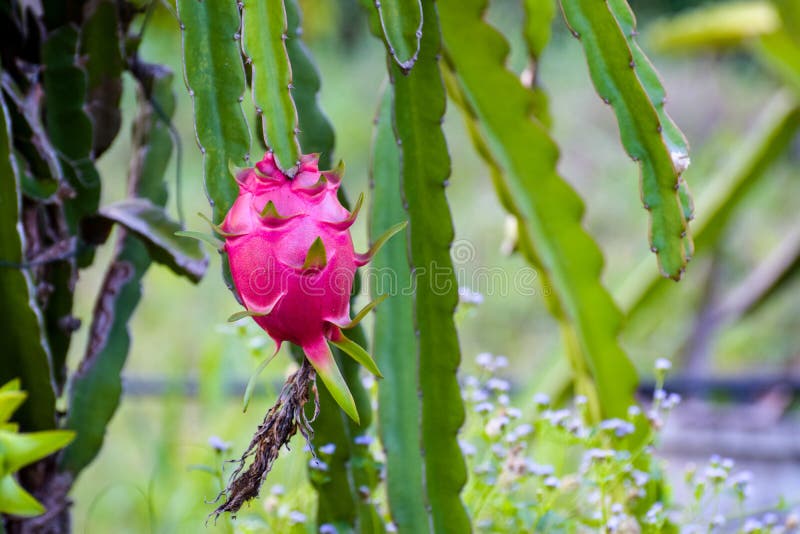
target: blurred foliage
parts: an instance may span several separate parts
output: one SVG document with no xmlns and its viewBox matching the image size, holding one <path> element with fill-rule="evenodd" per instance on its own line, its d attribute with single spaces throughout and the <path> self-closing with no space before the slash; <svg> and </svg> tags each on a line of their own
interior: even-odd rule
<svg viewBox="0 0 800 534">
<path fill-rule="evenodd" d="M 760 14 L 737 24 L 725 2 L 707 2 L 696 15 L 682 13 L 696 1 L 630 2 L 641 18 L 643 49 L 665 53 L 669 43 L 695 43 L 680 54 L 652 56 L 668 92 L 670 112 L 692 143 L 692 164 L 684 176 L 697 196 L 696 253 L 681 284 L 661 280 L 646 239 L 647 217 L 635 188 L 637 169 L 623 154 L 613 114 L 595 97 L 579 45 L 558 19 L 544 53 L 531 55 L 524 39 L 526 18 L 518 2 L 493 1 L 486 18 L 508 42 L 509 54 L 492 67 L 533 83 L 524 87 L 535 99 L 532 108 L 559 148 L 558 173 L 586 202 L 585 216 L 571 212 L 603 250 L 607 266 L 591 283 L 607 286 L 627 316 L 620 345 L 645 377 L 658 357 L 675 354 L 677 368 L 697 373 L 787 373 L 797 366 L 797 346 L 789 333 L 799 329 L 796 220 L 798 107 L 795 32 L 780 10 L 792 2 L 746 2 Z M 130 341 L 107 344 L 102 390 L 88 384 L 86 392 L 119 391 L 122 364 L 131 375 L 167 377 L 161 398 L 129 398 L 109 423 L 116 401 L 100 414 L 87 402 L 90 413 L 92 445 L 80 453 L 82 466 L 99 454 L 74 484 L 76 531 L 155 532 L 195 531 L 207 515 L 230 470 L 223 461 L 248 444 L 249 435 L 294 364 L 282 353 L 258 384 L 246 415 L 230 386 L 250 376 L 268 350 L 263 335 L 250 327 L 220 325 L 237 306 L 214 275 L 190 290 L 165 269 L 143 267 L 127 284 L 113 332 L 124 332 L 130 315 Z M 6 0 L 0 13 L 16 30 L 3 34 L 3 98 L 9 139 L 2 178 L 13 177 L 20 210 L 39 213 L 46 227 L 54 227 L 58 212 L 103 226 L 100 210 L 130 197 L 125 175 L 131 161 L 142 163 L 154 156 L 153 181 L 161 189 L 178 168 L 170 146 L 161 156 L 124 134 L 149 113 L 150 130 L 161 150 L 177 140 L 193 145 L 192 104 L 186 91 L 176 92 L 174 116 L 134 67 L 157 63 L 181 73 L 180 34 L 174 14 L 161 3 L 132 17 L 102 1 L 94 19 L 46 1 L 43 25 Z M 558 315 L 550 317 L 554 287 L 541 270 L 526 293 L 496 284 L 493 272 L 512 280 L 532 263 L 507 229 L 506 206 L 495 196 L 492 161 L 473 150 L 474 135 L 463 125 L 453 92 L 442 122 L 452 166 L 446 192 L 457 237 L 470 243 L 470 256 L 452 258 L 463 301 L 456 316 L 461 353 L 468 356 L 487 350 L 509 355 L 510 399 L 524 407 L 534 390 L 551 392 L 554 413 L 574 385 Z M 59 387 L 80 366 L 96 328 L 66 329 L 76 317 L 91 318 L 120 254 L 110 246 L 98 246 L 79 224 L 34 248 L 28 235 L 16 244 L 4 237 L 21 232 L 5 206 L 0 274 L 3 300 L 19 310 L 2 335 L 12 343 L 2 356 L 14 366 L 1 366 L 3 381 L 19 375 L 30 396 L 15 414 L 18 421 L 48 421 L 30 429 L 61 426 L 75 396 Z M 387 63 L 385 49 L 367 35 L 368 16 L 355 1 L 301 0 L 304 40 L 317 60 L 324 84 L 318 98 L 337 130 L 337 155 L 348 162 L 348 190 L 366 190 L 369 171 L 387 171 L 368 159 L 373 118 Z M 514 496 L 553 495 L 548 521 L 570 504 L 574 488 L 565 464 L 555 492 L 545 484 L 547 477 L 526 473 L 525 490 L 500 493 L 493 489 L 509 463 L 491 450 L 520 424 L 510 424 L 500 434 L 486 436 L 484 425 L 504 410 L 492 389 L 495 414 L 475 413 L 471 400 L 461 440 L 479 444 L 479 456 L 466 455 L 470 477 L 462 497 L 478 531 L 508 531 L 481 522 L 518 521 L 514 525 L 533 525 Z M 297 439 L 273 470 L 259 500 L 234 522 L 223 516 L 208 531 L 317 532 L 317 491 L 310 483 L 327 477 Z M 193 146 L 180 164 L 186 213 L 208 210 L 199 185 L 205 163 Z M 519 437 L 533 456 L 561 451 L 569 430 L 528 414 L 538 431 Z M 384 462 L 390 488 L 403 468 L 371 431 L 347 435 L 356 459 L 365 455 Z M 386 521 L 398 519 L 391 493 L 380 486 L 369 489 L 367 501 Z M 116 228 L 109 241 L 132 251 L 149 266 L 151 258 L 133 232 Z M 37 50 L 49 39 L 50 73 L 34 79 L 19 65 L 36 61 Z M 397 389 L 368 381 L 367 389 L 381 401 L 417 393 L 414 382 Z M 59 205 L 58 184 L 87 189 L 86 204 L 70 199 Z M 120 47 L 103 47 L 97 29 L 115 28 Z M 387 338 L 394 330 L 380 310 L 372 323 Z M 367 249 L 365 221 L 352 230 L 357 248 Z M 389 408 L 378 406 L 379 438 L 384 439 Z M 505 256 L 498 245 L 509 237 L 523 253 Z M 56 289 L 47 303 L 36 298 L 43 281 Z M 462 375 L 469 394 L 488 388 L 488 376 L 478 386 Z M 226 112 L 216 120 L 220 129 L 241 123 Z M 462 297 L 477 293 L 482 304 L 473 310 Z M 197 385 L 197 398 L 186 398 L 184 380 Z M 235 59 L 233 39 L 216 49 Z M 96 174 L 102 184 L 97 203 L 90 196 Z M 229 93 L 248 100 L 242 79 Z M 46 263 L 23 270 L 14 266 L 36 262 L 44 250 Z M 207 84 L 209 98 L 230 79 Z M 585 448 L 593 449 L 606 431 L 597 430 Z M 585 478 L 592 489 L 602 473 L 591 470 Z M 647 518 L 646 510 L 624 508 L 626 514 Z M 461 368 L 483 373 L 468 357 Z M 117 24 L 97 26 L 104 17 L 117 17 Z M 323 463 L 327 443 L 314 444 Z M 91 58 L 85 63 L 72 61 L 77 51 Z M 586 516 L 591 520 L 595 501 L 586 501 Z M 406 435 L 413 453 L 420 436 Z M 137 306 L 139 278 L 146 298 Z M 404 261 L 402 248 L 388 261 Z M 601 510 L 614 517 L 611 500 Z M 130 181 L 138 172 L 135 163 L 127 173 Z M 405 418 L 418 414 L 410 402 Z M 228 142 L 245 139 L 222 134 Z"/>
</svg>

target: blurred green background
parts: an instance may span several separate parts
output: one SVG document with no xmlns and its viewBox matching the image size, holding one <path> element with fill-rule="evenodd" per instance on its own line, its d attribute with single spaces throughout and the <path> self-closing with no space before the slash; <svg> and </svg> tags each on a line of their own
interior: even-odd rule
<svg viewBox="0 0 800 534">
<path fill-rule="evenodd" d="M 73 492 L 76 532 L 170 532 L 227 531 L 231 526 L 223 520 L 203 526 L 219 487 L 219 478 L 196 466 L 219 466 L 220 458 L 207 441 L 214 435 L 232 446 L 225 458 L 237 457 L 274 398 L 277 386 L 293 365 L 286 355 L 275 360 L 259 381 L 260 392 L 246 414 L 241 412 L 241 397 L 230 393 L 229 383 L 245 381 L 272 346 L 266 335 L 249 327 L 225 325 L 225 319 L 239 308 L 219 277 L 219 259 L 213 252 L 208 277 L 195 288 L 155 265 L 145 279 L 144 298 L 132 323 L 133 342 L 125 376 L 164 386 L 157 395 L 126 395 L 107 433 L 106 443 L 97 461 L 82 473 Z M 481 286 L 479 272 L 499 268 L 510 277 L 526 266 L 522 259 L 501 253 L 506 223 L 483 164 L 473 152 L 459 115 L 450 107 L 445 124 L 453 167 L 448 192 L 458 239 L 470 244 L 470 258 L 456 263 L 460 284 L 485 295 L 481 305 L 460 316 L 460 337 L 465 370 L 472 369 L 475 354 L 486 351 L 508 356 L 511 364 L 507 372 L 524 403 L 533 390 L 548 390 L 560 341 L 557 326 L 545 310 L 540 290 L 533 296 Z M 606 258 L 605 283 L 616 294 L 636 266 L 649 255 L 645 230 L 647 221 L 638 196 L 638 167 L 622 151 L 613 114 L 594 93 L 579 45 L 558 17 L 539 75 L 551 101 L 555 137 L 562 150 L 560 169 L 587 202 L 586 227 L 601 245 Z M 696 196 L 701 196 L 717 168 L 726 161 L 779 84 L 773 77 L 744 54 L 662 56 L 650 52 L 669 93 L 668 110 L 686 134 L 692 147 L 692 165 L 685 175 Z M 370 35 L 354 1 L 304 0 L 304 35 L 323 75 L 322 104 L 337 129 L 336 157 L 348 163 L 345 183 L 351 194 L 367 190 L 372 121 L 385 71 L 384 49 Z M 794 222 L 800 193 L 798 142 L 788 155 L 776 164 L 743 206 L 719 250 L 716 277 L 723 288 L 733 288 L 779 242 Z M 723 328 L 703 368 L 715 376 L 781 373 L 800 365 L 797 333 L 800 329 L 800 279 L 793 282 L 747 319 Z M 666 303 L 625 328 L 624 345 L 644 377 L 657 357 L 671 357 L 680 350 L 694 319 L 693 311 L 703 296 L 708 261 L 691 263 L 685 280 L 671 288 Z M 283 485 L 287 494 L 253 505 L 271 507 L 272 531 L 289 532 L 289 510 L 313 514 L 312 492 L 305 482 L 308 454 L 297 440 L 291 452 L 281 457 L 266 486 Z M 183 143 L 181 194 L 189 228 L 204 230 L 197 211 L 210 212 L 203 192 L 201 159 L 194 140 L 191 101 L 180 81 L 175 124 Z M 181 72 L 180 36 L 174 17 L 160 6 L 146 30 L 142 57 Z M 123 134 L 98 164 L 109 185 L 103 192 L 104 204 L 124 197 L 129 142 Z M 518 1 L 494 1 L 489 18 L 513 39 L 509 68 L 519 73 L 525 66 Z M 82 273 L 76 296 L 76 311 L 86 324 L 110 251 L 105 248 L 92 268 Z M 633 2 L 645 38 L 651 21 L 696 2 Z M 124 95 L 126 114 L 122 132 L 129 131 L 134 99 L 133 83 L 127 78 Z M 74 368 L 83 354 L 85 327 L 73 341 L 69 364 Z M 352 228 L 357 249 L 366 249 L 366 216 Z M 181 386 L 186 380 L 197 384 L 196 395 L 187 396 Z M 170 198 L 174 212 L 175 181 Z"/>
</svg>

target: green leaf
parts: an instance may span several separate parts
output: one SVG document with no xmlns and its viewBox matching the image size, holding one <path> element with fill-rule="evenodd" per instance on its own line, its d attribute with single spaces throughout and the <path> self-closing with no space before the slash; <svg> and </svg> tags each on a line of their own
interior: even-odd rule
<svg viewBox="0 0 800 534">
<path fill-rule="evenodd" d="M 331 343 L 348 355 L 374 375 L 379 378 L 383 378 L 381 373 L 371 355 L 359 345 L 345 336 L 346 335 L 340 333 L 330 341 Z"/>
<path fill-rule="evenodd" d="M 0 391 L 0 424 L 6 423 L 11 417 L 11 416 L 27 398 L 27 394 L 22 391 Z"/>
<path fill-rule="evenodd" d="M 17 392 L 21 390 L 21 384 L 20 379 L 16 378 L 8 381 L 0 387 L 0 393 Z"/>
<path fill-rule="evenodd" d="M 523 33 L 530 57 L 534 62 L 538 62 L 546 46 L 550 39 L 552 25 L 556 12 L 556 0 L 524 0 L 523 5 L 525 12 L 525 23 L 523 27 Z"/>
<path fill-rule="evenodd" d="M 0 98 L 0 173 L 0 259 L 4 260 L 0 268 L 0 299 L 4 307 L 4 317 L 14 317 L 13 321 L 0 321 L 0 334 L 4 348 L 0 357 L 0 385 L 19 377 L 22 386 L 30 395 L 30 400 L 22 405 L 16 413 L 15 420 L 19 421 L 24 429 L 33 430 L 52 428 L 55 424 L 55 395 L 51 375 L 51 362 L 47 342 L 44 337 L 43 318 L 36 301 L 35 290 L 29 271 L 17 267 L 25 261 L 23 236 L 19 231 L 21 201 L 18 177 L 11 153 L 11 136 L 9 116 L 4 100 Z"/>
<path fill-rule="evenodd" d="M 256 381 L 258 377 L 268 365 L 277 355 L 280 349 L 280 345 L 278 345 L 273 353 L 262 361 L 248 380 L 243 398 L 243 412 L 246 412 L 255 387 Z M 232 321 L 230 317 L 228 321 Z"/>
<path fill-rule="evenodd" d="M 555 301 L 547 304 L 556 318 L 563 314 L 571 328 L 564 332 L 568 350 L 574 342 L 585 361 L 572 361 L 579 377 L 586 366 L 596 386 L 603 417 L 623 417 L 632 401 L 637 378 L 632 365 L 617 342 L 621 316 L 610 296 L 601 283 L 602 257 L 597 246 L 582 227 L 583 204 L 575 192 L 556 172 L 558 156 L 557 147 L 542 124 L 527 117 L 533 97 L 504 66 L 509 48 L 502 36 L 481 19 L 487 3 L 483 0 L 456 1 L 444 0 L 439 3 L 447 60 L 453 68 L 466 99 L 479 120 L 488 148 L 503 172 L 495 182 L 501 200 L 508 210 L 520 219 L 520 243 L 529 242 L 533 250 L 522 249 L 533 266 L 539 264 L 555 295 Z"/>
<path fill-rule="evenodd" d="M 133 198 L 114 203 L 104 207 L 99 211 L 97 223 L 98 228 L 116 223 L 121 225 L 141 239 L 153 260 L 167 266 L 177 274 L 187 277 L 194 282 L 198 282 L 204 274 L 208 264 L 208 259 L 203 250 L 196 241 L 187 240 L 175 235 L 181 228 L 180 224 L 170 218 L 164 209 L 143 198 Z M 98 232 L 103 233 L 104 228 Z"/>
<path fill-rule="evenodd" d="M 10 474 L 0 478 L 0 513 L 7 514 L 11 514 L 24 517 L 32 517 L 40 515 L 45 512 L 45 508 L 31 495 L 20 486 Z"/>
<path fill-rule="evenodd" d="M 652 104 L 657 111 L 661 127 L 661 133 L 679 176 L 687 168 L 690 162 L 688 142 L 683 134 L 666 111 L 665 105 L 667 100 L 666 92 L 655 68 L 645 54 L 635 38 L 638 33 L 634 14 L 626 0 L 608 0 L 608 5 L 627 39 L 635 65 L 634 69 Z M 678 194 L 685 221 L 691 221 L 694 217 L 694 208 L 692 198 L 685 180 L 680 179 Z M 687 257 L 691 257 L 693 246 L 688 230 L 684 240 Z"/>
<path fill-rule="evenodd" d="M 88 94 L 86 110 L 91 117 L 93 128 L 93 154 L 96 158 L 109 147 L 119 131 L 121 120 L 120 100 L 122 92 L 122 81 L 121 77 L 124 64 L 120 47 L 121 35 L 116 3 L 109 0 L 100 0 L 89 5 L 94 9 L 87 16 L 81 29 L 80 44 L 80 53 L 84 59 L 88 80 Z"/>
<path fill-rule="evenodd" d="M 13 131 L 14 147 L 24 161 L 18 160 L 18 170 L 23 179 L 26 170 L 29 172 L 32 184 L 27 184 L 23 181 L 23 186 L 27 186 L 28 192 L 35 188 L 39 194 L 30 195 L 40 198 L 49 198 L 56 190 L 63 177 L 57 151 L 50 141 L 42 121 L 41 110 L 41 88 L 36 86 L 23 94 L 9 75 L 2 75 L 2 87 L 6 101 L 10 104 L 8 109 Z"/>
<path fill-rule="evenodd" d="M 385 245 L 380 253 L 373 257 L 371 264 L 374 273 L 378 273 L 370 289 L 373 299 L 380 294 L 391 294 L 389 298 L 374 315 L 373 352 L 385 378 L 378 386 L 378 428 L 386 459 L 386 484 L 390 514 L 399 531 L 424 534 L 430 531 L 429 519 L 425 507 L 425 489 L 423 483 L 423 460 L 420 447 L 421 437 L 419 418 L 421 407 L 418 395 L 418 369 L 416 364 L 410 364 L 409 359 L 419 352 L 414 330 L 414 298 L 405 289 L 414 286 L 409 265 L 407 232 L 403 232 Z M 371 162 L 372 204 L 370 210 L 370 235 L 373 239 L 406 218 L 401 196 L 400 155 L 392 128 L 392 90 L 390 86 L 384 92 L 375 126 Z M 391 273 L 389 279 L 380 273 Z"/>
<path fill-rule="evenodd" d="M 420 0 L 375 0 L 374 5 L 377 10 L 384 39 L 388 52 L 402 71 L 406 73 L 411 70 L 418 58 L 423 30 L 423 8 Z"/>
<path fill-rule="evenodd" d="M 64 26 L 49 34 L 42 47 L 42 61 L 45 65 L 43 84 L 46 103 L 46 127 L 52 143 L 59 153 L 64 174 L 76 195 L 65 201 L 65 209 L 70 232 L 75 235 L 82 218 L 95 212 L 99 204 L 100 194 L 100 179 L 92 160 L 93 127 L 86 110 L 87 82 L 86 72 L 78 64 L 78 33 L 74 26 Z"/>
<path fill-rule="evenodd" d="M 800 45 L 785 28 L 773 33 L 762 36 L 755 47 L 759 59 L 764 62 L 787 84 L 794 90 L 796 94 L 800 95 Z"/>
<path fill-rule="evenodd" d="M 664 126 L 637 74 L 635 57 L 618 22 L 607 3 L 590 0 L 563 0 L 562 6 L 565 17 L 572 31 L 580 40 L 586 56 L 591 77 L 599 95 L 611 105 L 617 117 L 622 143 L 629 156 L 640 163 L 642 200 L 650 215 L 650 247 L 657 256 L 662 275 L 679 280 L 687 262 L 687 251 L 684 242 L 688 229 L 678 194 L 680 175 L 686 164 L 681 153 L 672 154 L 661 134 Z"/>
<path fill-rule="evenodd" d="M 79 368 L 72 376 L 69 409 L 66 426 L 77 431 L 76 439 L 59 458 L 60 468 L 75 475 L 91 462 L 102 446 L 105 430 L 119 403 L 121 392 L 121 372 L 130 349 L 130 334 L 127 326 L 141 298 L 141 280 L 151 263 L 150 255 L 141 240 L 124 230 L 119 230 L 117 248 L 103 280 L 95 307 L 96 312 L 89 330 L 89 341 Z M 132 134 L 133 160 L 128 178 L 128 190 L 157 207 L 163 206 L 167 200 L 164 176 L 172 151 L 173 144 L 167 123 L 174 112 L 175 104 L 172 88 L 173 73 L 167 69 L 142 63 L 140 66 L 147 79 L 137 88 L 139 113 L 135 119 Z M 176 241 L 195 243 L 175 236 Z"/>
<path fill-rule="evenodd" d="M 391 64 L 391 78 L 394 85 L 393 123 L 401 154 L 401 178 L 404 198 L 408 199 L 409 237 L 411 270 L 415 273 L 415 324 L 418 335 L 419 387 L 422 398 L 421 419 L 427 501 L 432 517 L 433 530 L 437 532 L 466 532 L 470 530 L 470 521 L 460 497 L 467 474 L 457 435 L 464 421 L 464 407 L 456 375 L 460 362 L 460 352 L 453 314 L 458 302 L 458 289 L 449 250 L 454 236 L 451 216 L 445 193 L 446 181 L 450 173 L 450 159 L 441 125 L 445 110 L 446 98 L 438 64 L 441 42 L 437 8 L 442 9 L 442 2 L 426 1 L 423 6 L 425 24 L 419 57 L 414 69 L 405 76 L 395 64 Z"/>
<path fill-rule="evenodd" d="M 183 36 L 183 58 L 186 83 L 193 100 L 197 140 L 203 154 L 204 171 L 206 191 L 214 209 L 213 220 L 220 223 L 238 195 L 238 186 L 227 170 L 230 162 L 237 166 L 248 166 L 250 143 L 250 135 L 240 103 L 245 89 L 245 79 L 239 43 L 240 19 L 236 2 L 224 2 L 189 0 L 178 0 L 177 5 Z"/>
<path fill-rule="evenodd" d="M 287 22 L 283 0 L 244 0 L 242 14 L 243 51 L 247 56 L 251 71 L 252 99 L 258 114 L 263 116 L 262 124 L 265 143 L 274 153 L 278 167 L 285 172 L 296 166 L 300 158 L 300 148 L 297 137 L 298 117 L 290 91 L 292 83 L 292 72 L 284 40 L 287 30 Z"/>
<path fill-rule="evenodd" d="M 533 107 L 532 111 L 533 115 L 549 128 L 552 122 L 549 112 L 547 95 L 537 82 L 538 81 L 539 63 L 541 55 L 550 39 L 552 26 L 556 11 L 556 0 L 524 0 L 523 5 L 525 16 L 523 28 L 523 33 L 529 57 L 529 63 L 526 73 L 520 78 L 527 78 L 525 85 L 529 87 L 534 95 Z"/>
<path fill-rule="evenodd" d="M 62 448 L 74 439 L 75 433 L 71 431 L 61 430 L 50 430 L 48 431 L 32 432 L 23 434 L 0 431 L 0 448 L 3 452 L 3 467 L 4 473 L 9 472 L 13 473 L 25 466 L 45 457 Z"/>
<path fill-rule="evenodd" d="M 732 217 L 754 186 L 766 176 L 766 172 L 778 157 L 782 155 L 800 127 L 800 104 L 794 96 L 786 92 L 780 92 L 773 98 L 742 142 L 730 152 L 730 157 L 711 180 L 707 189 L 698 199 L 698 217 L 694 224 L 695 255 L 700 255 L 712 250 L 724 235 Z M 616 294 L 629 319 L 645 308 L 643 304 L 672 285 L 662 280 L 647 261 L 642 261 Z"/>
<path fill-rule="evenodd" d="M 706 48 L 718 49 L 738 46 L 749 39 L 771 33 L 779 28 L 781 23 L 778 11 L 767 1 L 733 1 L 716 4 L 707 4 L 681 13 L 668 19 L 654 23 L 648 30 L 648 42 L 656 49 L 662 51 L 687 51 Z"/>
<path fill-rule="evenodd" d="M 318 376 L 323 382 L 328 391 L 339 406 L 350 418 L 359 424 L 359 417 L 353 397 L 339 369 L 331 351 L 325 339 L 321 338 L 308 343 L 302 347 L 307 358 L 314 368 Z"/>
</svg>

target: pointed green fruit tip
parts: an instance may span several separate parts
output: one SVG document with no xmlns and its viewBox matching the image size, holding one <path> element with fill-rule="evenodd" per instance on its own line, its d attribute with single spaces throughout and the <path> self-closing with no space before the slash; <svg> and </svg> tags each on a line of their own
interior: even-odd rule
<svg viewBox="0 0 800 534">
<path fill-rule="evenodd" d="M 253 311 L 251 310 L 243 310 L 233 314 L 228 317 L 227 322 L 235 322 L 244 318 L 249 317 L 258 317 L 263 316 L 268 314 L 266 313 Z"/>
<path fill-rule="evenodd" d="M 407 227 L 408 223 L 406 220 L 393 226 L 384 232 L 371 246 L 367 253 L 356 255 L 356 264 L 360 267 L 368 263 L 372 258 L 389 239 Z"/>
<path fill-rule="evenodd" d="M 273 202 L 274 201 L 269 200 L 259 215 L 263 218 L 278 219 L 285 219 L 285 217 L 281 216 L 278 212 Z"/>
<path fill-rule="evenodd" d="M 340 183 L 345 173 L 345 164 L 343 160 L 339 160 L 335 168 L 326 171 L 322 171 L 322 174 L 328 178 L 332 183 L 336 184 Z"/>
<path fill-rule="evenodd" d="M 175 232 L 175 236 L 195 239 L 204 242 L 208 244 L 217 250 L 221 250 L 224 246 L 224 242 L 212 235 L 207 234 L 200 232 L 184 230 Z"/>
<path fill-rule="evenodd" d="M 321 237 L 317 237 L 310 247 L 303 265 L 303 271 L 312 270 L 319 270 L 324 268 L 327 264 L 326 250 Z"/>
</svg>

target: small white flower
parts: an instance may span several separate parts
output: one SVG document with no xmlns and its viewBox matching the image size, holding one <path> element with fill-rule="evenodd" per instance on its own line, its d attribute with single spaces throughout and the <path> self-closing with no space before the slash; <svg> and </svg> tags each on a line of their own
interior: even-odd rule
<svg viewBox="0 0 800 534">
<path fill-rule="evenodd" d="M 493 411 L 494 407 L 492 403 L 488 402 L 482 402 L 478 404 L 477 404 L 474 409 L 476 413 L 488 413 L 492 411 Z"/>
<path fill-rule="evenodd" d="M 719 482 L 723 481 L 727 478 L 728 474 L 725 470 L 719 467 L 711 466 L 705 469 L 705 477 L 713 482 Z"/>
<path fill-rule="evenodd" d="M 484 299 L 484 295 L 478 292 L 466 287 L 459 287 L 458 292 L 460 301 L 467 304 L 479 305 L 483 303 Z"/>
<path fill-rule="evenodd" d="M 553 426 L 557 426 L 560 424 L 570 416 L 569 410 L 565 409 L 554 411 L 550 411 L 545 414 L 544 415 Z"/>
<path fill-rule="evenodd" d="M 335 526 L 334 525 L 329 523 L 326 523 L 319 526 L 319 533 L 322 534 L 337 534 L 337 530 Z"/>
<path fill-rule="evenodd" d="M 746 533 L 754 532 L 763 529 L 763 524 L 756 519 L 748 519 L 743 526 L 742 531 Z"/>
<path fill-rule="evenodd" d="M 662 389 L 658 389 L 654 391 L 653 398 L 658 401 L 663 401 L 666 397 L 666 392 Z"/>
<path fill-rule="evenodd" d="M 611 458 L 615 455 L 613 450 L 593 448 L 586 451 L 585 456 L 590 460 L 603 460 Z"/>
<path fill-rule="evenodd" d="M 661 514 L 663 510 L 663 505 L 659 502 L 655 502 L 651 507 L 646 514 L 645 521 L 650 524 L 654 524 L 658 522 Z"/>
<path fill-rule="evenodd" d="M 508 406 L 510 402 L 510 397 L 506 394 L 505 393 L 498 395 L 498 396 L 497 400 L 500 405 L 504 406 Z"/>
<path fill-rule="evenodd" d="M 328 464 L 316 458 L 312 458 L 309 462 L 309 466 L 311 469 L 325 472 L 329 470 Z"/>
<path fill-rule="evenodd" d="M 633 433 L 635 429 L 634 425 L 630 422 L 615 418 L 611 419 L 605 420 L 600 423 L 600 429 L 613 432 L 616 437 L 623 437 Z"/>
<path fill-rule="evenodd" d="M 558 478 L 552 475 L 547 477 L 544 481 L 544 485 L 549 488 L 555 488 L 559 486 L 560 482 Z"/>
<path fill-rule="evenodd" d="M 371 435 L 365 434 L 354 437 L 354 443 L 358 445 L 367 446 L 371 445 L 375 439 Z"/>
<path fill-rule="evenodd" d="M 465 387 L 473 388 L 479 386 L 480 382 L 478 378 L 474 376 L 470 375 L 469 375 L 464 378 L 464 383 Z"/>
<path fill-rule="evenodd" d="M 266 336 L 258 336 L 256 337 L 250 338 L 247 344 L 250 349 L 257 350 L 263 347 L 267 344 Z"/>
<path fill-rule="evenodd" d="M 731 487 L 740 491 L 746 491 L 748 487 L 752 481 L 752 473 L 749 471 L 742 471 L 737 473 L 731 477 L 730 482 Z"/>
<path fill-rule="evenodd" d="M 276 484 L 271 487 L 271 490 L 270 490 L 272 494 L 277 496 L 284 495 L 285 493 L 285 489 L 283 485 L 279 484 Z"/>
<path fill-rule="evenodd" d="M 655 370 L 662 372 L 669 371 L 672 367 L 672 362 L 665 358 L 658 358 L 655 363 Z"/>
<path fill-rule="evenodd" d="M 506 411 L 507 415 L 512 419 L 518 419 L 522 417 L 522 412 L 520 409 L 513 407 L 509 407 Z"/>
<path fill-rule="evenodd" d="M 476 364 L 481 367 L 488 370 L 493 370 L 494 364 L 494 356 L 490 353 L 484 352 L 478 354 L 475 359 Z"/>
<path fill-rule="evenodd" d="M 510 383 L 506 380 L 501 379 L 492 377 L 487 382 L 487 387 L 492 390 L 502 392 L 506 392 L 510 390 Z"/>
<path fill-rule="evenodd" d="M 544 477 L 551 476 L 554 472 L 553 466 L 549 465 L 543 465 L 537 464 L 530 459 L 526 459 L 526 468 L 529 473 L 535 476 Z"/>
<path fill-rule="evenodd" d="M 462 451 L 465 456 L 474 456 L 477 452 L 477 448 L 470 443 L 459 439 L 459 444 Z"/>
<path fill-rule="evenodd" d="M 325 455 L 333 455 L 336 449 L 336 445 L 333 443 L 329 443 L 327 444 L 319 447 L 319 452 Z"/>
<path fill-rule="evenodd" d="M 611 513 L 617 515 L 622 514 L 624 510 L 622 504 L 618 503 L 614 503 L 611 508 Z"/>
<path fill-rule="evenodd" d="M 305 514 L 295 510 L 291 510 L 288 515 L 289 519 L 292 524 L 301 524 L 306 522 L 306 518 Z"/>
<path fill-rule="evenodd" d="M 680 403 L 682 399 L 680 395 L 676 393 L 670 393 L 667 397 L 664 402 L 664 409 L 670 410 L 676 406 Z"/>
<path fill-rule="evenodd" d="M 633 477 L 634 482 L 638 487 L 642 487 L 648 483 L 650 477 L 647 473 L 637 470 L 633 470 L 631 473 L 632 479 Z"/>
<path fill-rule="evenodd" d="M 511 419 L 504 415 L 500 415 L 493 418 L 488 421 L 485 427 L 485 431 L 488 436 L 493 437 L 499 435 L 502 430 L 507 426 Z"/>
<path fill-rule="evenodd" d="M 726 522 L 725 516 L 721 514 L 717 514 L 712 518 L 711 525 L 714 527 L 718 528 L 724 526 Z"/>
<path fill-rule="evenodd" d="M 392 522 L 388 522 L 385 527 L 386 532 L 393 533 L 397 532 L 398 530 L 396 524 Z"/>
<path fill-rule="evenodd" d="M 538 393 L 534 395 L 533 400 L 535 404 L 541 407 L 549 406 L 550 402 L 550 397 L 546 394 L 542 393 Z"/>
<path fill-rule="evenodd" d="M 479 403 L 489 400 L 489 394 L 485 390 L 481 389 L 475 389 L 471 394 L 471 398 L 472 402 Z"/>
<path fill-rule="evenodd" d="M 362 377 L 361 381 L 364 388 L 368 390 L 372 388 L 372 387 L 375 383 L 375 379 L 374 375 L 370 374 L 366 374 Z"/>
<path fill-rule="evenodd" d="M 497 369 L 504 368 L 508 367 L 509 362 L 507 357 L 503 355 L 499 355 L 495 357 L 494 364 Z"/>
<path fill-rule="evenodd" d="M 765 525 L 769 526 L 773 526 L 777 523 L 778 519 L 778 517 L 773 513 L 768 513 L 763 516 L 762 520 Z"/>
<path fill-rule="evenodd" d="M 636 417 L 641 414 L 641 409 L 639 406 L 633 405 L 628 408 L 627 412 L 629 417 L 631 418 Z"/>
<path fill-rule="evenodd" d="M 494 455 L 498 457 L 499 458 L 504 458 L 506 457 L 508 453 L 507 449 L 497 442 L 496 444 L 492 445 L 491 449 Z"/>
<path fill-rule="evenodd" d="M 532 433 L 533 429 L 532 425 L 525 423 L 516 427 L 514 431 L 519 437 L 523 437 L 528 435 Z"/>
<path fill-rule="evenodd" d="M 720 463 L 721 463 L 722 468 L 726 469 L 727 470 L 731 470 L 734 466 L 734 460 L 730 458 L 723 458 Z"/>
<path fill-rule="evenodd" d="M 578 395 L 574 398 L 574 402 L 575 406 L 583 406 L 587 404 L 588 400 L 586 396 L 582 395 Z"/>
<path fill-rule="evenodd" d="M 218 436 L 215 435 L 208 438 L 208 445 L 218 452 L 224 452 L 228 451 L 231 447 L 231 443 L 224 440 Z"/>
</svg>

